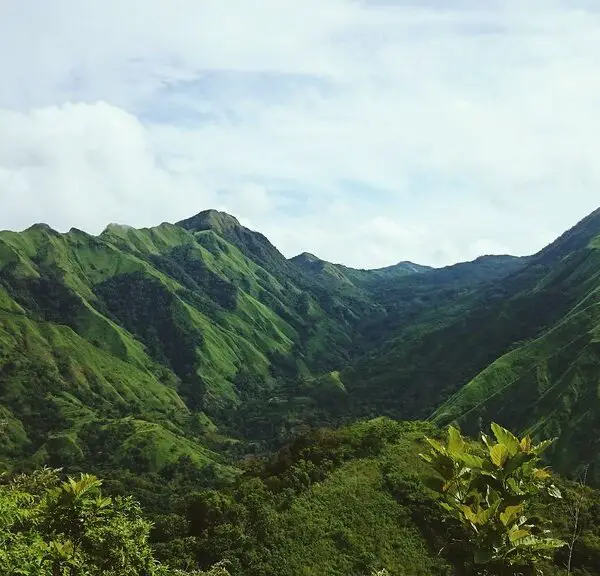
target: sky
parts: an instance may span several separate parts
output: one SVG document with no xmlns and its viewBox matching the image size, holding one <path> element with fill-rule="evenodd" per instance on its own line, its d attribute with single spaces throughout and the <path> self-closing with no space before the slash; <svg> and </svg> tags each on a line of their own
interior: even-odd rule
<svg viewBox="0 0 600 576">
<path fill-rule="evenodd" d="M 22 229 L 42 221 L 63 232 L 74 226 L 98 235 L 110 221 L 141 227 L 180 220 L 208 208 L 225 210 L 250 227 L 264 233 L 288 257 L 304 251 L 355 267 L 379 267 L 405 260 L 439 266 L 494 253 L 532 254 L 600 205 L 600 3 L 592 0 L 45 0 L 0 0 L 0 229 Z"/>
</svg>

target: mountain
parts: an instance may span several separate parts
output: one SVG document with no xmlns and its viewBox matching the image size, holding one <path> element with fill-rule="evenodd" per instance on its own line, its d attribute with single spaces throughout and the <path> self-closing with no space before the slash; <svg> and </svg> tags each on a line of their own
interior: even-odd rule
<svg viewBox="0 0 600 576">
<path fill-rule="evenodd" d="M 596 364 L 594 341 L 600 211 L 595 212 L 538 254 L 529 257 L 483 256 L 473 261 L 435 269 L 407 262 L 376 270 L 355 270 L 305 253 L 287 260 L 263 234 L 245 228 L 231 215 L 209 209 L 181 222 L 143 229 L 111 224 L 97 237 L 74 228 L 63 235 L 40 223 L 22 232 L 0 232 L 0 408 L 6 429 L 0 448 L 7 456 L 37 463 L 49 462 L 137 469 L 142 458 L 145 469 L 158 471 L 186 456 L 203 468 L 208 462 L 225 475 L 232 473 L 224 454 L 277 446 L 308 426 L 335 425 L 362 417 L 429 418 L 441 424 L 456 420 L 472 428 L 472 420 L 496 418 L 508 426 L 547 433 L 561 430 L 564 446 L 583 445 L 573 428 L 578 419 L 594 421 L 590 376 Z M 92 447 L 108 435 L 119 447 L 100 456 Z M 492 398 L 508 405 L 516 398 L 522 410 L 499 409 Z M 526 372 L 535 358 L 543 382 Z M 595 446 L 586 446 L 574 456 L 587 458 Z M 579 374 L 575 385 L 569 369 Z"/>
<path fill-rule="evenodd" d="M 590 479 L 596 483 L 600 480 L 600 462 L 598 447 L 600 412 L 600 395 L 597 376 L 600 358 L 597 335 L 600 329 L 600 211 L 596 211 L 531 259 L 529 267 L 505 284 L 511 309 L 539 310 L 535 315 L 545 319 L 529 338 L 514 338 L 512 344 L 483 370 L 459 388 L 457 392 L 436 410 L 433 420 L 440 424 L 458 420 L 469 431 L 491 418 L 521 430 L 559 437 L 553 455 L 554 465 L 564 473 L 570 473 L 590 463 Z M 488 324 L 480 332 L 489 333 L 500 328 L 499 324 Z"/>
<path fill-rule="evenodd" d="M 197 434 L 216 436 L 206 412 L 214 415 L 239 404 L 258 382 L 265 390 L 281 377 L 307 371 L 332 369 L 345 361 L 354 312 L 304 277 L 260 235 L 242 228 L 233 219 L 210 212 L 180 226 L 163 224 L 155 228 L 139 230 L 112 224 L 97 238 L 75 229 L 63 235 L 44 225 L 35 225 L 21 233 L 0 233 L 0 402 L 7 432 L 1 442 L 7 455 L 28 455 L 38 461 L 84 461 L 95 457 L 87 437 L 118 428 L 124 453 L 109 455 L 120 466 L 129 462 L 128 443 L 135 452 L 143 443 L 152 469 L 184 454 L 191 455 L 199 462 L 220 460 L 216 453 L 207 450 Z"/>
<path fill-rule="evenodd" d="M 264 235 L 245 227 L 231 215 L 209 209 L 181 222 L 140 229 L 112 223 L 97 237 L 74 228 L 64 235 L 41 223 L 20 232 L 0 231 L 0 463 L 12 473 L 48 465 L 73 473 L 89 471 L 104 477 L 107 491 L 114 495 L 134 494 L 154 520 L 151 538 L 158 558 L 185 569 L 230 558 L 239 574 L 301 573 L 362 574 L 381 566 L 408 573 L 447 574 L 448 564 L 437 554 L 447 535 L 439 532 L 436 503 L 424 485 L 427 470 L 418 458 L 423 437 L 454 421 L 473 435 L 493 421 L 540 438 L 558 435 L 549 463 L 569 478 L 588 465 L 588 482 L 600 484 L 599 428 L 600 310 L 600 209 L 537 254 L 523 258 L 490 255 L 438 269 L 405 262 L 375 270 L 357 270 L 304 253 L 288 260 Z M 578 546 L 580 573 L 593 573 L 598 560 L 597 532 L 590 528 Z M 599 498 L 589 489 L 584 516 L 590 527 L 596 522 Z M 568 517 L 554 509 L 561 532 L 569 533 Z M 573 485 L 564 483 L 567 494 L 575 494 Z"/>
<path fill-rule="evenodd" d="M 290 259 L 290 261 L 310 274 L 329 282 L 352 285 L 356 288 L 367 288 L 382 280 L 392 280 L 412 274 L 434 270 L 430 267 L 409 262 L 403 262 L 383 268 L 366 270 L 350 268 L 340 264 L 334 264 L 323 260 L 312 254 L 305 252 Z"/>
</svg>

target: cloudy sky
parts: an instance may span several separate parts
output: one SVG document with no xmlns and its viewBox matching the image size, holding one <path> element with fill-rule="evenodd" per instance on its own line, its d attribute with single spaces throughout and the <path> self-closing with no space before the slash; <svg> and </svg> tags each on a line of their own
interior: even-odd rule
<svg viewBox="0 0 600 576">
<path fill-rule="evenodd" d="M 210 207 L 227 210 L 249 226 L 266 234 L 288 257 L 305 250 L 352 266 L 375 267 L 407 260 L 438 266 L 488 253 L 531 254 L 600 205 L 600 15 L 593 0 L 0 0 L 0 228 L 21 229 L 41 220 L 64 232 L 73 226 L 98 234 L 110 221 L 145 227 L 184 218 Z"/>
</svg>

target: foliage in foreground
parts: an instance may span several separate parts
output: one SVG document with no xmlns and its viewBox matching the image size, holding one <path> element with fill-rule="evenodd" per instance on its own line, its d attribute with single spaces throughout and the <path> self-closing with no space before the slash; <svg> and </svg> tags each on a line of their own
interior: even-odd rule
<svg viewBox="0 0 600 576">
<path fill-rule="evenodd" d="M 139 505 L 130 498 L 106 498 L 100 492 L 101 481 L 90 475 L 83 475 L 77 480 L 71 478 L 62 483 L 56 471 L 46 468 L 29 475 L 21 475 L 0 485 L 0 573 L 7 576 L 25 575 L 50 576 L 184 576 L 184 572 L 168 570 L 153 559 L 148 537 L 151 524 L 143 519 Z M 207 572 L 196 572 L 195 575 L 227 576 L 228 572 L 222 565 L 218 565 Z"/>
<path fill-rule="evenodd" d="M 565 542 L 549 536 L 550 531 L 542 528 L 537 520 L 528 514 L 533 497 L 543 492 L 554 498 L 562 498 L 559 489 L 549 482 L 551 475 L 547 469 L 539 467 L 540 455 L 553 443 L 549 440 L 534 444 L 528 435 L 520 439 L 494 422 L 492 428 L 495 440 L 483 433 L 481 444 L 467 442 L 456 428 L 450 426 L 446 445 L 428 437 L 431 448 L 430 454 L 423 454 L 422 458 L 433 466 L 439 476 L 431 481 L 431 487 L 442 495 L 441 506 L 466 529 L 465 538 L 455 544 L 464 549 L 466 573 L 488 575 L 529 574 L 540 573 L 539 562 L 553 557 L 556 550 L 565 546 Z"/>
<path fill-rule="evenodd" d="M 97 479 L 88 475 L 62 483 L 56 472 L 45 468 L 30 475 L 0 480 L 0 575 L 33 574 L 43 576 L 192 576 L 227 576 L 291 576 L 297 575 L 362 576 L 372 573 L 383 576 L 387 567 L 390 576 L 447 576 L 465 571 L 497 574 L 490 564 L 474 566 L 473 545 L 488 527 L 464 518 L 481 514 L 474 500 L 459 511 L 438 505 L 454 493 L 450 489 L 437 494 L 426 486 L 435 467 L 418 457 L 425 444 L 424 436 L 437 436 L 437 429 L 425 423 L 401 423 L 382 418 L 334 430 L 322 430 L 300 438 L 267 460 L 251 460 L 234 486 L 202 490 L 190 488 L 172 495 L 167 512 L 152 515 L 153 526 L 142 517 L 139 505 L 127 497 L 104 498 Z M 549 478 L 535 478 L 545 489 L 536 494 L 525 490 L 530 484 L 527 474 L 519 480 L 520 471 L 507 472 L 512 458 L 537 460 L 529 454 L 542 448 L 521 441 L 514 457 L 493 446 L 510 442 L 511 436 L 485 444 L 468 442 L 452 431 L 449 442 L 434 446 L 433 461 L 445 451 L 460 455 L 456 470 L 465 468 L 459 460 L 471 461 L 459 478 L 474 475 L 478 464 L 499 456 L 503 467 L 495 466 L 484 482 L 493 483 L 492 477 L 505 474 L 508 493 L 495 488 L 502 498 L 512 498 L 512 477 L 522 492 L 524 521 L 518 530 L 528 529 L 535 538 L 545 539 L 537 513 L 547 521 L 552 520 L 553 532 L 566 540 L 573 531 L 570 515 L 562 507 L 579 502 L 581 535 L 574 545 L 572 574 L 579 576 L 596 574 L 600 559 L 600 500 L 595 491 L 568 484 L 556 476 L 564 499 L 557 501 L 547 496 Z M 564 576 L 568 549 L 563 546 L 549 562 L 542 564 L 545 576 Z M 502 534 L 502 518 L 500 505 L 491 518 Z M 546 476 L 536 464 L 531 464 L 535 476 Z M 136 491 L 129 477 L 122 486 Z M 210 567 L 224 557 L 230 563 Z M 479 508 L 490 509 L 486 501 L 480 501 Z M 198 566 L 208 572 L 189 572 Z M 505 572 L 525 571 L 522 566 Z"/>
</svg>

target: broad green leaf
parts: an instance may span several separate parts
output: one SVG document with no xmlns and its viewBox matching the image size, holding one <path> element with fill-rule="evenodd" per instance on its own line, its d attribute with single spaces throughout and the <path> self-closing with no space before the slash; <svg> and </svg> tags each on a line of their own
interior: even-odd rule
<svg viewBox="0 0 600 576">
<path fill-rule="evenodd" d="M 423 479 L 423 484 L 428 488 L 438 493 L 443 493 L 444 482 L 442 479 L 435 477 L 427 477 Z"/>
<path fill-rule="evenodd" d="M 473 511 L 471 507 L 466 505 L 460 505 L 464 516 L 471 522 L 476 525 L 483 525 L 488 523 L 495 513 L 497 509 L 497 504 L 485 509 L 478 509 L 477 511 Z"/>
<path fill-rule="evenodd" d="M 506 476 L 510 475 L 527 462 L 534 456 L 530 454 L 523 452 L 519 452 L 509 458 L 504 467 L 504 472 Z"/>
<path fill-rule="evenodd" d="M 551 477 L 550 471 L 549 473 L 547 469 L 535 469 L 533 475 L 534 479 L 539 480 L 547 479 L 547 478 Z"/>
<path fill-rule="evenodd" d="M 561 548 L 565 546 L 565 542 L 557 539 L 547 538 L 541 538 L 531 535 L 527 535 L 515 540 L 512 542 L 515 547 L 527 547 L 542 551 L 543 550 L 551 550 Z"/>
<path fill-rule="evenodd" d="M 421 459 L 429 463 L 432 463 L 433 461 L 432 457 L 431 456 L 426 454 L 420 453 L 419 456 Z"/>
<path fill-rule="evenodd" d="M 469 506 L 465 505 L 460 505 L 460 508 L 465 518 L 474 524 L 475 524 L 476 514 Z"/>
<path fill-rule="evenodd" d="M 520 451 L 520 444 L 518 438 L 508 430 L 502 427 L 496 423 L 492 423 L 491 428 L 496 438 L 497 442 L 505 446 L 507 449 L 510 455 L 514 455 Z"/>
<path fill-rule="evenodd" d="M 477 523 L 481 525 L 486 524 L 489 522 L 496 512 L 498 508 L 498 502 L 488 508 L 480 511 L 476 514 Z"/>
<path fill-rule="evenodd" d="M 528 530 L 520 528 L 509 532 L 509 539 L 511 543 L 515 543 L 519 541 L 521 541 L 525 538 L 531 535 L 531 534 Z"/>
<path fill-rule="evenodd" d="M 509 452 L 507 448 L 504 444 L 499 443 L 491 447 L 489 451 L 491 460 L 498 468 L 502 468 L 507 460 L 509 456 Z"/>
<path fill-rule="evenodd" d="M 522 451 L 527 453 L 531 451 L 532 445 L 532 441 L 531 437 L 528 435 L 524 437 L 523 437 L 520 442 L 520 446 Z"/>
<path fill-rule="evenodd" d="M 468 467 L 474 469 L 479 469 L 483 467 L 483 460 L 481 457 L 466 453 L 464 453 L 457 456 L 460 461 Z"/>
<path fill-rule="evenodd" d="M 500 515 L 500 519 L 504 526 L 508 526 L 510 523 L 515 521 L 517 517 L 521 514 L 523 509 L 523 505 L 518 505 L 514 506 L 508 506 Z"/>
<path fill-rule="evenodd" d="M 455 462 L 448 455 L 444 454 L 433 454 L 432 452 L 429 462 L 432 467 L 443 479 L 447 481 L 453 479 L 455 476 Z"/>
<path fill-rule="evenodd" d="M 514 478 L 510 478 L 506 481 L 506 485 L 512 490 L 513 494 L 517 495 L 518 496 L 524 496 L 526 492 L 522 490 L 519 485 Z"/>
<path fill-rule="evenodd" d="M 546 440 L 541 442 L 533 447 L 532 450 L 536 455 L 540 455 L 543 452 L 555 442 L 555 438 L 551 440 Z"/>
<path fill-rule="evenodd" d="M 464 453 L 465 451 L 466 444 L 459 431 L 454 426 L 450 426 L 448 430 L 448 450 L 452 455 L 457 456 Z"/>
<path fill-rule="evenodd" d="M 567 543 L 559 539 L 547 538 L 542 539 L 542 541 L 545 546 L 549 548 L 559 549 L 567 545 Z"/>
<path fill-rule="evenodd" d="M 432 438 L 426 437 L 425 438 L 426 442 L 430 444 L 435 451 L 439 453 L 444 454 L 446 453 L 446 448 L 438 441 Z"/>
</svg>

